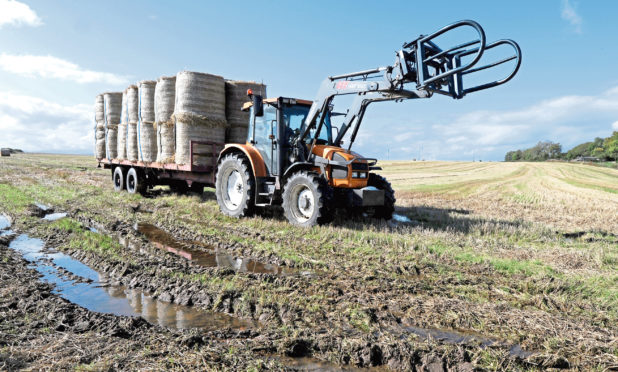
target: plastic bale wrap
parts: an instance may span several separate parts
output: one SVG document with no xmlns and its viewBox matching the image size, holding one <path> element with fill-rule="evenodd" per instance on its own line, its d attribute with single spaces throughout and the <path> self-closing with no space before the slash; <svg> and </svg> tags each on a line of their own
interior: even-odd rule
<svg viewBox="0 0 618 372">
<path fill-rule="evenodd" d="M 207 141 L 225 143 L 225 129 L 227 125 L 225 117 L 225 82 L 222 77 L 214 75 L 202 73 L 184 71 L 177 74 L 175 107 L 173 118 L 175 122 L 176 142 L 175 163 L 184 165 L 191 163 L 191 141 Z M 193 165 L 201 166 L 214 164 L 216 160 L 212 145 L 195 144 L 194 149 Z"/>
<path fill-rule="evenodd" d="M 106 140 L 107 150 L 107 156 L 111 159 L 117 159 L 118 157 L 117 147 L 118 129 L 119 125 L 115 125 L 107 124 L 107 136 Z"/>
<path fill-rule="evenodd" d="M 254 94 L 259 94 L 266 98 L 266 86 L 260 83 L 228 80 L 225 82 L 226 100 L 226 115 L 228 126 L 226 133 L 226 143 L 245 143 L 247 139 L 249 120 L 249 111 L 241 111 L 241 108 L 244 103 L 249 101 L 246 90 L 251 89 Z"/>
<path fill-rule="evenodd" d="M 154 101 L 156 81 L 141 81 L 138 86 L 139 92 L 139 110 L 138 141 L 140 152 L 140 160 L 147 162 L 152 162 L 156 161 L 157 151 L 157 144 L 156 133 L 154 125 L 155 119 Z"/>
<path fill-rule="evenodd" d="M 172 116 L 174 112 L 175 102 L 175 92 L 176 76 L 170 77 L 162 77 L 158 79 L 155 89 L 155 125 L 157 140 L 157 162 L 164 163 L 173 163 L 175 152 L 175 132 L 174 123 Z"/>
<path fill-rule="evenodd" d="M 105 107 L 103 94 L 100 94 L 96 96 L 95 101 L 95 120 L 97 124 L 99 124 L 104 125 L 105 121 Z"/>
<path fill-rule="evenodd" d="M 121 120 L 118 126 L 117 137 L 117 159 L 123 160 L 127 159 L 127 151 L 126 144 L 128 116 L 127 98 L 126 89 L 122 95 L 122 103 Z"/>
</svg>

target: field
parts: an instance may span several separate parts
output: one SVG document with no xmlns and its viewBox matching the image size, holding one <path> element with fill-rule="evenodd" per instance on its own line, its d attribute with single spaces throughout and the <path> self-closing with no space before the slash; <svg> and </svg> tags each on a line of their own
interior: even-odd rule
<svg viewBox="0 0 618 372">
<path fill-rule="evenodd" d="M 211 188 L 202 195 L 178 195 L 161 186 L 145 197 L 113 192 L 109 171 L 96 168 L 92 157 L 24 154 L 0 159 L 0 214 L 9 217 L 13 234 L 0 237 L 0 369 L 69 368 L 83 370 L 118 369 L 179 369 L 238 370 L 369 367 L 378 370 L 539 370 L 551 368 L 600 371 L 618 368 L 618 170 L 581 164 L 557 163 L 384 162 L 380 164 L 397 193 L 396 218 L 388 222 L 359 217 L 351 219 L 342 212 L 331 225 L 304 230 L 290 226 L 277 210 L 237 221 L 220 214 Z M 56 250 L 84 263 L 105 277 L 104 286 L 146 292 L 150 298 L 203 310 L 202 316 L 230 315 L 215 326 L 187 329 L 120 315 L 97 313 L 71 303 L 50 285 L 39 281 L 37 272 L 11 246 L 20 234 L 41 239 L 47 249 Z M 35 202 L 69 214 L 52 222 L 41 218 L 45 213 Z M 230 266 L 221 264 L 222 257 L 230 258 Z M 207 260 L 216 251 L 216 265 Z"/>
</svg>

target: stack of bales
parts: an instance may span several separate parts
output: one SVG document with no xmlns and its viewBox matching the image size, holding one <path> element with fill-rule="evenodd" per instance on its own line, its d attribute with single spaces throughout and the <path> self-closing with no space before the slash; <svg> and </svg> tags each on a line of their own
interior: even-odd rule
<svg viewBox="0 0 618 372">
<path fill-rule="evenodd" d="M 249 111 L 241 111 L 242 105 L 249 100 L 246 90 L 251 89 L 254 94 L 259 94 L 266 98 L 266 86 L 255 82 L 250 82 L 227 80 L 225 84 L 226 98 L 226 114 L 227 122 L 229 126 L 226 135 L 226 143 L 245 143 L 247 139 L 249 120 Z"/>
<path fill-rule="evenodd" d="M 96 159 L 101 159 L 105 158 L 105 107 L 103 94 L 96 95 L 95 104 L 95 151 L 94 151 Z"/>
<path fill-rule="evenodd" d="M 117 142 L 118 126 L 121 120 L 122 102 L 122 92 L 116 92 L 112 93 L 104 93 L 105 111 L 105 122 L 106 134 L 107 156 L 109 159 L 113 159 L 117 158 Z"/>
<path fill-rule="evenodd" d="M 126 147 L 128 120 L 128 110 L 127 93 L 126 88 L 122 95 L 122 99 L 121 118 L 120 123 L 118 127 L 117 148 L 117 159 L 122 160 L 127 159 L 127 145 Z"/>
<path fill-rule="evenodd" d="M 175 92 L 176 76 L 171 77 L 160 77 L 157 82 L 155 89 L 155 96 L 154 100 L 155 110 L 155 125 L 157 144 L 157 156 L 156 161 L 162 163 L 174 163 L 175 146 L 174 120 L 171 118 L 174 112 L 175 102 Z"/>
<path fill-rule="evenodd" d="M 211 141 L 224 143 L 225 139 L 226 120 L 225 113 L 225 83 L 222 77 L 209 74 L 185 71 L 177 73 L 176 86 L 176 96 L 174 114 L 176 133 L 176 141 L 175 164 L 190 164 L 191 158 L 190 141 Z M 206 145 L 195 145 L 193 151 L 195 155 L 193 159 L 193 165 L 203 166 L 213 164 L 216 160 L 212 153 L 212 146 Z"/>
<path fill-rule="evenodd" d="M 138 160 L 138 153 L 137 128 L 139 117 L 139 103 L 137 86 L 131 85 L 126 89 L 127 105 L 127 115 L 128 119 L 127 138 L 127 159 L 134 162 Z"/>
</svg>

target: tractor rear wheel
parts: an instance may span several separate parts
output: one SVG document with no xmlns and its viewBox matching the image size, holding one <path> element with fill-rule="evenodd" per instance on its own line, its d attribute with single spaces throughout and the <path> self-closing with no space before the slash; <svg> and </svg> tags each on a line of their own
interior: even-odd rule
<svg viewBox="0 0 618 372">
<path fill-rule="evenodd" d="M 304 171 L 300 171 L 291 175 L 286 182 L 283 192 L 283 205 L 284 213 L 289 222 L 294 225 L 304 227 L 309 227 L 319 224 L 324 224 L 332 221 L 334 217 L 333 192 L 332 188 L 328 185 L 325 179 L 314 173 Z"/>
<path fill-rule="evenodd" d="M 366 211 L 375 218 L 382 218 L 386 220 L 391 219 L 394 212 L 395 198 L 395 194 L 390 183 L 383 177 L 374 173 L 370 173 L 368 180 L 368 186 L 373 186 L 380 190 L 384 190 L 384 206 L 370 207 Z"/>
<path fill-rule="evenodd" d="M 118 166 L 114 169 L 112 177 L 115 192 L 121 192 L 125 187 L 124 177 L 124 173 L 122 167 Z"/>
<path fill-rule="evenodd" d="M 251 215 L 254 207 L 254 180 L 248 160 L 244 156 L 235 154 L 228 154 L 220 160 L 216 177 L 216 196 L 221 212 L 231 217 L 240 218 L 238 217 Z"/>
</svg>

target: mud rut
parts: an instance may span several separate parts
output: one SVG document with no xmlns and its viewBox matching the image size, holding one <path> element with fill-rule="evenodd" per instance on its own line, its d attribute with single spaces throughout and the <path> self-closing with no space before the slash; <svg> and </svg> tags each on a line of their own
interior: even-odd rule
<svg viewBox="0 0 618 372">
<path fill-rule="evenodd" d="M 331 298 L 356 296 L 365 297 L 358 291 L 370 293 L 386 283 L 372 284 L 375 278 L 365 278 L 366 286 L 343 282 L 341 277 L 328 273 L 297 270 L 254 260 L 234 259 L 234 248 L 218 242 L 203 243 L 203 238 L 177 228 L 171 235 L 151 225 L 128 226 L 117 221 L 102 225 L 71 211 L 67 215 L 80 222 L 82 229 L 111 236 L 127 248 L 130 260 L 115 259 L 80 250 L 63 250 L 66 254 L 104 275 L 104 283 L 126 291 L 137 290 L 160 302 L 228 314 L 246 326 L 240 327 L 231 322 L 220 322 L 220 329 L 191 328 L 161 327 L 142 318 L 121 316 L 90 311 L 74 304 L 55 293 L 53 285 L 41 282 L 38 274 L 16 251 L 9 248 L 12 240 L 24 233 L 41 237 L 47 250 L 63 246 L 69 233 L 61 231 L 47 232 L 36 227 L 50 220 L 65 217 L 67 212 L 56 212 L 41 205 L 32 205 L 29 214 L 41 218 L 40 222 L 27 224 L 14 223 L 13 232 L 0 238 L 2 294 L 0 304 L 0 316 L 5 331 L 0 342 L 3 347 L 1 362 L 7 369 L 25 368 L 66 367 L 82 364 L 114 369 L 159 367 L 170 368 L 199 368 L 204 367 L 286 369 L 337 369 L 347 367 L 374 367 L 398 370 L 472 370 L 475 350 L 489 348 L 503 351 L 503 366 L 517 369 L 532 366 L 534 354 L 514 345 L 484 336 L 420 328 L 407 325 L 405 317 L 398 316 L 386 306 L 364 315 L 383 325 L 381 333 L 361 332 L 338 320 L 336 314 L 324 314 L 316 321 L 291 304 L 267 305 L 246 302 L 241 294 L 234 290 L 213 292 L 208 286 L 184 279 L 205 274 L 214 278 L 241 275 L 251 284 L 263 282 L 278 285 L 284 292 L 317 291 L 320 286 Z M 64 269 L 68 277 L 84 282 L 78 275 Z M 560 367 L 564 360 L 552 360 L 553 366 Z M 219 255 L 212 254 L 225 248 L 228 253 Z M 183 272 L 183 277 L 169 277 L 173 273 Z M 335 364 L 319 362 L 327 359 Z"/>
</svg>

